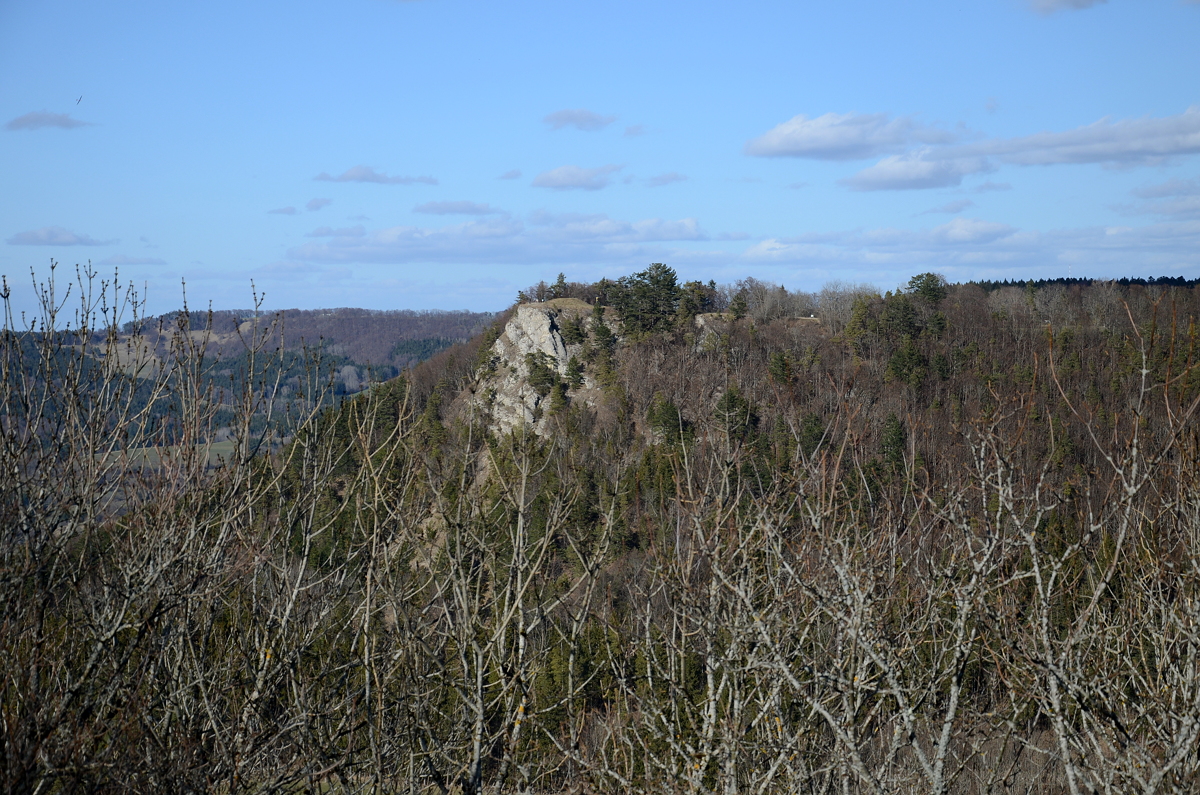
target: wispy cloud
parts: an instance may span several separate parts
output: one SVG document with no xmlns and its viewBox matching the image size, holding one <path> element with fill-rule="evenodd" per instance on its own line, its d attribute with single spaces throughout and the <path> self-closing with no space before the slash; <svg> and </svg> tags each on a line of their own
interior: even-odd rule
<svg viewBox="0 0 1200 795">
<path fill-rule="evenodd" d="M 132 257 L 124 255 L 114 255 L 100 261 L 98 264 L 105 265 L 128 265 L 132 266 L 139 265 L 167 265 L 166 261 L 160 258 Z"/>
<path fill-rule="evenodd" d="M 357 226 L 345 228 L 332 228 L 328 226 L 319 227 L 306 235 L 309 237 L 323 237 L 356 238 L 363 237 L 366 233 L 365 227 L 358 225 Z"/>
<path fill-rule="evenodd" d="M 297 211 L 294 206 L 283 207 L 274 209 L 267 211 L 270 214 L 295 215 Z"/>
<path fill-rule="evenodd" d="M 958 218 L 931 230 L 931 238 L 938 242 L 960 244 L 974 244 L 989 243 L 1011 235 L 1018 230 L 1008 225 L 976 219 Z"/>
<path fill-rule="evenodd" d="M 487 215 L 500 214 L 505 211 L 492 207 L 486 203 L 478 203 L 466 200 L 461 201 L 433 201 L 418 205 L 413 208 L 413 212 L 438 215 Z"/>
<path fill-rule="evenodd" d="M 1200 195 L 1200 178 L 1188 179 L 1174 178 L 1162 183 L 1134 190 L 1134 195 L 1148 199 L 1157 198 Z"/>
<path fill-rule="evenodd" d="M 840 181 L 843 185 L 858 191 L 899 190 L 924 189 L 959 186 L 965 176 L 995 169 L 986 159 L 981 157 L 946 159 L 940 159 L 932 155 L 932 150 L 925 149 L 917 152 L 890 156 L 846 179 Z"/>
<path fill-rule="evenodd" d="M 289 288 L 299 284 L 319 285 L 319 295 L 324 297 L 329 294 L 328 290 L 338 282 L 353 277 L 353 272 L 345 266 L 323 266 L 312 263 L 281 260 L 266 264 L 250 270 L 225 271 L 207 268 L 203 270 L 188 273 L 188 281 L 231 282 L 243 282 L 249 278 L 253 278 L 261 285 L 265 282 L 269 284 L 273 282 L 279 288 L 286 284 Z"/>
<path fill-rule="evenodd" d="M 1079 10 L 1089 8 L 1093 6 L 1107 2 L 1107 0 L 1030 0 L 1030 5 L 1032 9 L 1041 14 L 1046 15 L 1051 14 L 1059 10 Z"/>
<path fill-rule="evenodd" d="M 604 116 L 585 109 L 565 109 L 550 113 L 542 120 L 554 130 L 570 127 L 583 131 L 598 131 L 616 121 L 617 117 L 613 115 Z"/>
<path fill-rule="evenodd" d="M 947 157 L 972 156 L 976 155 L 995 157 L 1005 162 L 1019 165 L 1102 164 L 1113 166 L 1133 166 L 1158 165 L 1171 158 L 1200 153 L 1200 105 L 1195 105 L 1177 115 L 1157 118 L 1126 119 L 1114 121 L 1107 117 L 1085 126 L 1062 132 L 1047 132 L 1007 139 L 992 139 L 957 147 L 948 147 L 941 155 Z"/>
<path fill-rule="evenodd" d="M 1188 179 L 1175 178 L 1159 184 L 1149 186 L 1131 191 L 1135 196 L 1147 200 L 1133 207 L 1117 209 L 1137 214 L 1152 214 L 1180 220 L 1200 220 L 1200 178 Z"/>
<path fill-rule="evenodd" d="M 1179 157 L 1200 153 L 1200 106 L 1192 106 L 1182 113 L 1168 117 L 1116 120 L 1108 118 L 1069 131 L 1036 133 L 1032 135 L 941 146 L 925 146 L 887 157 L 841 182 L 854 190 L 903 190 L 958 186 L 966 176 L 994 171 L 997 163 L 1025 166 L 1076 164 L 1097 164 L 1113 168 L 1160 165 Z"/>
<path fill-rule="evenodd" d="M 624 136 L 635 137 L 643 135 L 647 132 L 646 127 L 641 124 L 636 124 L 625 127 Z"/>
<path fill-rule="evenodd" d="M 514 169 L 506 172 L 498 177 L 498 179 L 506 180 L 510 180 L 517 179 L 521 177 L 522 173 L 519 169 Z"/>
<path fill-rule="evenodd" d="M 974 187 L 971 191 L 978 194 L 993 192 L 1007 191 L 1012 189 L 1011 183 L 999 183 L 987 181 Z"/>
<path fill-rule="evenodd" d="M 922 229 L 875 228 L 808 233 L 791 237 L 747 238 L 742 234 L 723 234 L 709 239 L 695 218 L 627 220 L 601 215 L 542 212 L 524 218 L 504 217 L 479 218 L 442 227 L 400 226 L 349 234 L 326 234 L 287 252 L 288 260 L 323 267 L 355 264 L 430 264 L 596 265 L 612 271 L 662 260 L 678 267 L 727 268 L 784 268 L 790 273 L 821 271 L 902 274 L 936 269 L 953 279 L 997 278 L 1065 271 L 1066 262 L 1086 263 L 1089 275 L 1127 275 L 1193 272 L 1200 266 L 1200 220 L 1172 220 L 1140 227 L 1094 227 L 1030 232 L 983 218 L 958 218 Z M 746 240 L 741 252 L 728 252 L 730 241 Z"/>
<path fill-rule="evenodd" d="M 902 151 L 913 144 L 949 143 L 957 137 L 948 131 L 918 123 L 909 117 L 892 118 L 887 114 L 827 113 L 814 118 L 798 115 L 745 144 L 745 154 L 762 157 L 792 157 L 840 161 L 864 159 Z"/>
<path fill-rule="evenodd" d="M 289 251 L 288 257 L 294 261 L 314 262 L 413 263 L 417 262 L 548 263 L 609 261 L 636 262 L 648 256 L 670 258 L 670 251 L 661 247 L 663 243 L 703 241 L 707 239 L 695 218 L 673 219 L 652 218 L 629 222 L 598 214 L 564 214 L 541 211 L 531 215 L 526 223 L 510 217 L 474 220 L 441 228 L 400 226 L 361 233 L 338 235 L 336 230 L 328 230 L 328 240 L 308 243 Z"/>
<path fill-rule="evenodd" d="M 584 168 L 573 165 L 567 165 L 539 174 L 532 182 L 532 186 L 561 190 L 599 190 L 610 184 L 610 175 L 621 170 L 622 166 L 610 164 L 594 168 Z"/>
<path fill-rule="evenodd" d="M 372 166 L 359 165 L 349 169 L 336 177 L 324 172 L 317 175 L 314 179 L 320 181 L 343 182 L 359 182 L 366 183 L 407 185 L 412 184 L 422 184 L 435 185 L 439 183 L 435 178 L 428 176 L 389 176 L 385 173 L 376 171 Z"/>
<path fill-rule="evenodd" d="M 315 198 L 306 203 L 306 209 L 309 211 L 318 211 L 332 203 L 332 199 L 326 198 Z"/>
<path fill-rule="evenodd" d="M 748 264 L 864 271 L 908 271 L 935 268 L 952 279 L 997 278 L 1064 272 L 1067 263 L 1086 264 L 1089 275 L 1128 275 L 1191 272 L 1200 265 L 1200 222 L 1166 222 L 1140 227 L 1089 227 L 1051 230 L 1043 232 L 1027 231 L 977 219 L 956 219 L 947 224 L 924 230 L 876 229 L 810 234 L 787 238 L 770 238 L 751 245 L 740 258 Z"/>
<path fill-rule="evenodd" d="M 687 175 L 682 174 L 675 172 L 669 172 L 652 177 L 647 180 L 647 185 L 651 187 L 660 187 L 687 180 Z"/>
<path fill-rule="evenodd" d="M 85 234 L 79 234 L 58 226 L 51 226 L 18 233 L 7 239 L 7 243 L 11 245 L 79 246 L 99 246 L 110 245 L 120 241 L 114 239 L 106 240 L 97 240 Z"/>
<path fill-rule="evenodd" d="M 551 213 L 544 211 L 532 213 L 529 219 L 532 225 L 547 228 L 554 231 L 541 233 L 551 238 L 569 242 L 578 242 L 582 240 L 603 240 L 607 242 L 693 241 L 706 240 L 707 236 L 701 231 L 695 218 L 668 220 L 655 218 L 632 222 L 621 221 L 602 214 Z"/>
<path fill-rule="evenodd" d="M 71 118 L 69 114 L 54 113 L 47 111 L 34 111 L 15 118 L 5 124 L 6 129 L 12 131 L 33 130 L 49 128 L 68 129 L 74 129 L 94 125 L 91 123 Z"/>
<path fill-rule="evenodd" d="M 961 199 L 953 201 L 941 206 L 924 211 L 921 215 L 932 214 L 956 214 L 974 206 L 974 201 L 967 199 Z"/>
</svg>

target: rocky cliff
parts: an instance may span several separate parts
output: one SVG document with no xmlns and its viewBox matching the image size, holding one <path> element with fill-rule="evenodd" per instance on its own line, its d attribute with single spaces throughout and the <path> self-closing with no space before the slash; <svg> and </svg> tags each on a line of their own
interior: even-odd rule
<svg viewBox="0 0 1200 795">
<path fill-rule="evenodd" d="M 569 400 L 594 405 L 598 396 L 595 381 L 586 371 L 578 374 L 579 381 L 573 385 L 568 384 L 572 356 L 581 365 L 584 357 L 584 342 L 568 343 L 563 334 L 564 324 L 575 321 L 587 322 L 594 308 L 581 300 L 566 298 L 518 306 L 491 350 L 491 356 L 480 375 L 479 385 L 475 393 L 476 405 L 489 413 L 492 431 L 503 434 L 523 426 L 544 437 L 550 434 L 549 417 L 555 407 L 555 387 L 560 390 L 559 402 L 569 394 Z"/>
</svg>

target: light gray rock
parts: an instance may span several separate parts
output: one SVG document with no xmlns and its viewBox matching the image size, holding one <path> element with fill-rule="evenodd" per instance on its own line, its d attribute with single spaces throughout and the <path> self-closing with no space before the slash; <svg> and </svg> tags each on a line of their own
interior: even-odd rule
<svg viewBox="0 0 1200 795">
<path fill-rule="evenodd" d="M 492 431 L 503 434 L 523 426 L 544 437 L 550 434 L 547 412 L 550 397 L 541 397 L 530 384 L 529 355 L 544 355 L 544 362 L 565 377 L 570 356 L 579 353 L 580 346 L 568 346 L 562 336 L 560 323 L 567 318 L 586 316 L 591 309 L 585 302 L 570 299 L 561 299 L 556 301 L 519 305 L 507 324 L 503 332 L 493 345 L 490 372 L 482 373 L 480 388 L 476 393 L 490 413 Z M 584 391 L 594 386 L 585 375 Z"/>
</svg>

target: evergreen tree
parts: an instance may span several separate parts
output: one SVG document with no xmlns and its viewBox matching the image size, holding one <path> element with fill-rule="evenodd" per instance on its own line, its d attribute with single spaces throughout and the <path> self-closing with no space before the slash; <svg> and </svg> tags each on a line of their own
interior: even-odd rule
<svg viewBox="0 0 1200 795">
<path fill-rule="evenodd" d="M 745 317 L 749 310 L 748 302 L 744 291 L 739 291 L 731 301 L 729 309 L 734 319 L 740 319 Z"/>
<path fill-rule="evenodd" d="M 914 276 L 909 281 L 907 286 L 908 292 L 919 296 L 924 299 L 930 304 L 936 306 L 947 296 L 947 283 L 944 277 L 939 274 L 929 272 Z"/>
<path fill-rule="evenodd" d="M 611 297 L 613 305 L 620 313 L 625 335 L 636 335 L 665 330 L 670 327 L 678 310 L 681 294 L 676 273 L 673 269 L 662 263 L 653 263 L 644 271 L 625 277 L 618 281 Z"/>
</svg>

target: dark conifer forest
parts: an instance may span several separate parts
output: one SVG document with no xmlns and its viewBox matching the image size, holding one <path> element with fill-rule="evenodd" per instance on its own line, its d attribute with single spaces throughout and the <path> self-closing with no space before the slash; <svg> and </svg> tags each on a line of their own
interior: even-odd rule
<svg viewBox="0 0 1200 795">
<path fill-rule="evenodd" d="M 6 793 L 208 792 L 357 793 L 1187 793 L 1200 785 L 1200 286 L 1182 278 L 953 284 L 924 272 L 889 291 L 835 282 L 812 294 L 749 278 L 730 285 L 680 281 L 674 269 L 657 263 L 617 281 L 538 283 L 498 315 L 427 319 L 380 342 L 354 341 L 355 309 L 307 317 L 306 347 L 285 345 L 289 319 L 187 312 L 145 320 L 129 296 L 85 273 L 67 308 L 47 293 L 42 318 L 25 327 L 8 311 L 0 345 L 0 775 Z M 537 425 L 501 431 L 492 418 L 496 378 L 520 373 L 538 402 Z M 523 305 L 542 307 L 561 362 L 536 353 L 502 358 Z M 342 367 L 368 361 L 395 369 L 348 389 Z"/>
</svg>

